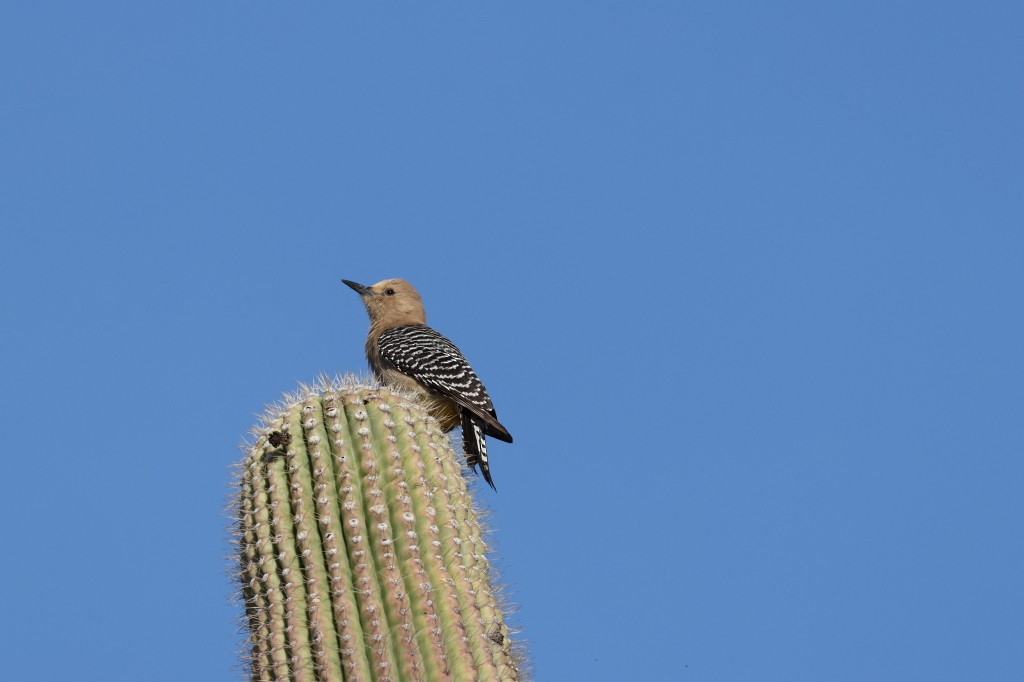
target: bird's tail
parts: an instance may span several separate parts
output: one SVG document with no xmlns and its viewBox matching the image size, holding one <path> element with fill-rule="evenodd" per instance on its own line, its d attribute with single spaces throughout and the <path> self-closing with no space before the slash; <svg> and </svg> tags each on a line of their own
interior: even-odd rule
<svg viewBox="0 0 1024 682">
<path fill-rule="evenodd" d="M 490 472 L 484 429 L 484 426 L 477 417 L 467 410 L 463 409 L 461 414 L 462 420 L 462 435 L 467 464 L 476 471 L 477 464 L 485 481 L 496 491 Z"/>
</svg>

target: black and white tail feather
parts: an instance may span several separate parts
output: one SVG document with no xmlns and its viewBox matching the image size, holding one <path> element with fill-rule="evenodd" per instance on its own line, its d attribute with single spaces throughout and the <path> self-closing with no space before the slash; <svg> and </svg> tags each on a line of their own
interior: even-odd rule
<svg viewBox="0 0 1024 682">
<path fill-rule="evenodd" d="M 462 353 L 450 340 L 426 325 L 415 324 L 396 327 L 383 332 L 379 337 L 378 344 L 381 362 L 403 374 L 413 378 L 431 391 L 448 398 L 456 403 L 460 410 L 464 447 L 468 464 L 476 471 L 477 465 L 486 482 L 496 491 L 490 472 L 485 436 L 491 436 L 508 443 L 513 442 L 511 434 L 498 420 L 491 400 L 484 386 Z"/>
<path fill-rule="evenodd" d="M 496 487 L 491 477 L 485 436 L 481 421 L 470 412 L 463 408 L 461 412 L 463 441 L 467 464 L 475 471 L 480 467 L 480 473 L 491 488 L 496 491 Z"/>
</svg>

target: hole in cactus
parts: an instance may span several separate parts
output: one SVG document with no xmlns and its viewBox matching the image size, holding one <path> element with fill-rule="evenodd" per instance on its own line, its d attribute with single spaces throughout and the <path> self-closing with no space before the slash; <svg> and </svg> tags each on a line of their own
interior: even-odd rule
<svg viewBox="0 0 1024 682">
<path fill-rule="evenodd" d="M 278 431 L 273 431 L 268 437 L 268 442 L 275 447 L 287 447 L 291 442 L 292 438 L 289 433 Z"/>
</svg>

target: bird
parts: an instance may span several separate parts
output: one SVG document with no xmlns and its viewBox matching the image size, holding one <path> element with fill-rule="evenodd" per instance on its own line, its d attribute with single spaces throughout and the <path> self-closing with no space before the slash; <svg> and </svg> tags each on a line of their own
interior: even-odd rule
<svg viewBox="0 0 1024 682">
<path fill-rule="evenodd" d="M 425 397 L 429 413 L 436 418 L 445 432 L 461 424 L 467 464 L 476 472 L 478 466 L 485 481 L 495 491 L 486 445 L 486 435 L 508 443 L 514 442 L 511 434 L 499 421 L 491 399 L 483 384 L 458 347 L 447 338 L 427 325 L 425 309 L 419 294 L 413 286 L 403 279 L 394 278 L 366 286 L 344 279 L 340 280 L 360 295 L 371 321 L 365 344 L 366 360 L 377 380 Z"/>
</svg>

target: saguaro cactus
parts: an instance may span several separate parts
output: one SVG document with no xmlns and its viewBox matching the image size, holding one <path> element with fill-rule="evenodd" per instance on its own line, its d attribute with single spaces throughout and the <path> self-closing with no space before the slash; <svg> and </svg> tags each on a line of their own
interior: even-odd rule
<svg viewBox="0 0 1024 682">
<path fill-rule="evenodd" d="M 305 389 L 265 417 L 240 467 L 238 506 L 239 575 L 249 633 L 252 681 L 517 680 L 520 672 L 493 588 L 482 531 L 456 455 L 435 421 L 414 401 L 387 388 L 360 386 L 349 380 Z"/>
</svg>

